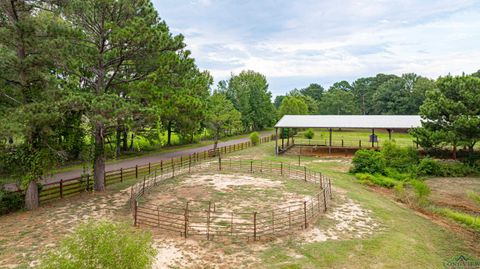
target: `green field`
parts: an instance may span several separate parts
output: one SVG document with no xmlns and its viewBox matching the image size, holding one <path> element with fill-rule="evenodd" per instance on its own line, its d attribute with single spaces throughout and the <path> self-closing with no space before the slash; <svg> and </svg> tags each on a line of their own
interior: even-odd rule
<svg viewBox="0 0 480 269">
<path fill-rule="evenodd" d="M 342 146 L 342 139 L 344 146 L 358 146 L 360 140 L 363 147 L 367 147 L 372 144 L 369 141 L 369 137 L 373 132 L 369 129 L 332 129 L 332 146 Z M 329 131 L 326 129 L 314 129 L 314 137 L 310 141 L 304 137 L 305 130 L 295 134 L 295 143 L 310 144 L 328 145 L 329 141 Z M 415 146 L 413 137 L 409 134 L 405 132 L 397 132 L 393 131 L 391 137 L 398 145 L 407 146 Z M 374 130 L 378 138 L 378 145 L 381 146 L 383 142 L 389 141 L 389 136 L 387 131 L 383 130 Z"/>
</svg>

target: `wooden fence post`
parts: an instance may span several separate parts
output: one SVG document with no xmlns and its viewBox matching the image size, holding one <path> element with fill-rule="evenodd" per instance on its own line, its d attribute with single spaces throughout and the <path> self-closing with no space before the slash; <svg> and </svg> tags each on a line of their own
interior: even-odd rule
<svg viewBox="0 0 480 269">
<path fill-rule="evenodd" d="M 257 212 L 254 212 L 253 215 L 253 223 L 254 229 L 253 233 L 254 241 L 256 241 L 257 230 L 256 223 L 257 225 L 256 221 L 257 217 Z"/>
<path fill-rule="evenodd" d="M 359 148 L 361 148 L 362 147 L 361 140 L 359 140 Z"/>
<path fill-rule="evenodd" d="M 161 178 L 163 175 L 163 160 L 161 160 L 160 163 Z"/>
<path fill-rule="evenodd" d="M 60 182 L 60 198 L 63 198 L 63 179 L 61 179 Z"/>
<path fill-rule="evenodd" d="M 138 222 L 137 224 L 137 213 L 138 203 L 135 199 L 134 204 L 134 226 L 137 226 Z"/>
<path fill-rule="evenodd" d="M 253 172 L 253 161 L 250 161 L 250 172 L 254 173 Z"/>
<path fill-rule="evenodd" d="M 190 174 L 191 172 L 191 155 L 189 155 L 189 170 L 188 170 Z"/>
<path fill-rule="evenodd" d="M 308 228 L 307 213 L 307 208 L 306 201 L 304 201 L 304 225 L 305 229 Z"/>
<path fill-rule="evenodd" d="M 105 188 L 107 185 L 107 180 L 106 171 L 104 171 L 104 182 Z"/>
<path fill-rule="evenodd" d="M 187 201 L 186 203 L 184 219 L 184 234 L 185 238 L 187 238 L 188 224 L 188 210 L 189 202 Z"/>
<path fill-rule="evenodd" d="M 327 210 L 326 194 L 326 190 L 324 187 L 323 191 L 324 189 L 323 193 L 324 201 L 324 212 L 328 211 Z"/>
<path fill-rule="evenodd" d="M 142 195 L 144 195 L 145 189 L 145 185 L 146 177 L 144 176 L 143 182 Z"/>
<path fill-rule="evenodd" d="M 122 183 L 123 181 L 123 168 L 120 168 L 120 179 Z"/>
<path fill-rule="evenodd" d="M 308 168 L 304 167 L 304 181 L 307 182 L 307 169 Z"/>
<path fill-rule="evenodd" d="M 331 185 L 331 181 L 329 177 L 328 179 L 329 189 L 330 199 L 332 199 L 332 194 Z"/>
<path fill-rule="evenodd" d="M 283 176 L 283 162 L 281 162 L 281 176 Z"/>
<path fill-rule="evenodd" d="M 211 239 L 210 238 L 209 234 L 210 232 L 210 219 L 211 205 L 211 201 L 209 201 L 207 216 L 207 240 Z"/>
<path fill-rule="evenodd" d="M 222 169 L 221 163 L 221 159 L 220 154 L 218 159 L 219 163 L 219 171 L 223 170 Z"/>
<path fill-rule="evenodd" d="M 135 168 L 135 174 L 137 180 L 138 178 L 138 165 L 136 165 Z"/>
<path fill-rule="evenodd" d="M 154 186 L 156 186 L 157 182 L 157 168 L 155 168 L 154 173 Z"/>
</svg>

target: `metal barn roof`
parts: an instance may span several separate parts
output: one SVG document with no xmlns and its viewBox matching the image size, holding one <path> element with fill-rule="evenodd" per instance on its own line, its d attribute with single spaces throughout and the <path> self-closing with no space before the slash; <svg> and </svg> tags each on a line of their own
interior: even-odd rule
<svg viewBox="0 0 480 269">
<path fill-rule="evenodd" d="M 277 128 L 369 128 L 392 129 L 407 129 L 421 126 L 421 117 L 418 115 L 285 115 L 279 120 L 275 126 Z"/>
</svg>

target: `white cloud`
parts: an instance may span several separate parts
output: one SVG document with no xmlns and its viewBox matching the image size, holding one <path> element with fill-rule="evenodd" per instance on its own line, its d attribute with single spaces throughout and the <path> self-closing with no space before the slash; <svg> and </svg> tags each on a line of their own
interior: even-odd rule
<svg viewBox="0 0 480 269">
<path fill-rule="evenodd" d="M 292 78 L 303 86 L 313 82 L 320 82 L 373 75 L 379 72 L 399 74 L 412 71 L 432 78 L 449 73 L 472 72 L 480 68 L 478 63 L 480 42 L 480 3 L 468 0 L 409 1 L 342 1 L 342 5 L 335 1 L 280 1 L 268 0 L 264 1 L 202 0 L 191 2 L 179 2 L 171 0 L 156 3 L 159 12 L 175 32 L 182 32 L 200 67 L 208 69 L 217 81 L 246 69 L 255 70 L 280 81 Z"/>
</svg>

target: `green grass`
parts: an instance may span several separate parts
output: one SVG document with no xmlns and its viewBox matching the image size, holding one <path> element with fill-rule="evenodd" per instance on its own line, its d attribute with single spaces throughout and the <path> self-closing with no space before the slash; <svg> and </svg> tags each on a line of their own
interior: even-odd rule
<svg viewBox="0 0 480 269">
<path fill-rule="evenodd" d="M 438 213 L 443 215 L 455 221 L 474 229 L 478 231 L 480 231 L 480 215 L 475 216 L 473 215 L 458 211 L 447 208 L 440 208 L 433 210 Z"/>
<path fill-rule="evenodd" d="M 263 267 L 270 268 L 370 268 L 374 267 L 383 268 L 443 268 L 443 262 L 461 254 L 476 257 L 480 257 L 480 246 L 478 242 L 473 249 L 468 245 L 464 237 L 434 223 L 430 220 L 420 216 L 410 209 L 393 201 L 388 197 L 370 191 L 368 187 L 357 183 L 355 177 L 345 172 L 340 172 L 347 164 L 333 161 L 313 162 L 314 158 L 302 157 L 301 162 L 310 168 L 318 170 L 333 178 L 333 186 L 342 189 L 347 197 L 358 203 L 364 208 L 371 210 L 372 217 L 381 224 L 382 229 L 364 239 L 333 240 L 315 243 L 304 243 L 293 238 L 277 243 L 273 243 L 260 254 Z M 266 160 L 271 160 L 296 163 L 298 159 L 294 156 L 273 156 L 273 143 L 268 143 L 233 154 L 241 157 L 256 156 Z M 318 224 L 320 228 L 330 225 L 327 220 L 321 219 Z"/>
<path fill-rule="evenodd" d="M 362 146 L 367 147 L 372 144 L 369 141 L 369 137 L 371 134 L 371 129 L 344 129 L 340 130 L 336 129 L 333 129 L 332 136 L 332 146 L 341 146 L 341 141 L 344 140 L 344 146 L 359 146 L 359 140 L 362 140 Z M 398 145 L 405 146 L 414 146 L 414 138 L 407 133 L 400 133 L 392 132 L 392 140 L 396 141 Z M 321 129 L 314 129 L 314 138 L 309 142 L 312 144 L 329 144 L 329 131 Z M 382 143 L 389 140 L 388 132 L 384 130 L 375 130 L 375 133 L 378 137 L 380 147 Z M 304 131 L 297 134 L 295 140 L 296 143 L 303 143 L 308 144 L 309 140 L 304 137 Z"/>
</svg>

